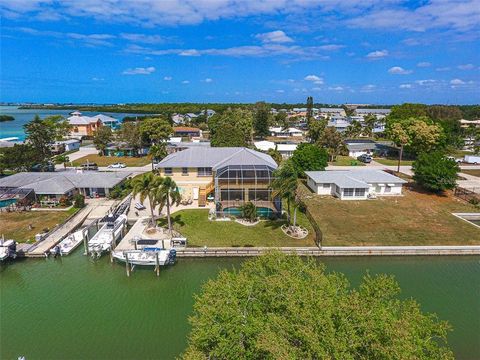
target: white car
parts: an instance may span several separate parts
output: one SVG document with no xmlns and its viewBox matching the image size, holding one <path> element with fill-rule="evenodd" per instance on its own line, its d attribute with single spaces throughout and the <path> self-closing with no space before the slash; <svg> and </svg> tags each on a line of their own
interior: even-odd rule
<svg viewBox="0 0 480 360">
<path fill-rule="evenodd" d="M 108 168 L 126 168 L 126 165 L 123 163 L 116 163 L 109 165 Z"/>
</svg>

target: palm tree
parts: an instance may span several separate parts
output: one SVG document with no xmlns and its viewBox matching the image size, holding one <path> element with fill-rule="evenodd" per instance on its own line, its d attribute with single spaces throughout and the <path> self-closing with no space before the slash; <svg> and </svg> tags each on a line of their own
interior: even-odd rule
<svg viewBox="0 0 480 360">
<path fill-rule="evenodd" d="M 156 226 L 155 219 L 154 210 L 158 203 L 158 195 L 157 197 L 158 189 L 161 187 L 164 180 L 163 178 L 151 172 L 134 178 L 132 181 L 132 187 L 133 197 L 140 193 L 140 200 L 142 204 L 147 197 L 149 201 L 151 216 L 151 220 L 152 226 Z"/>
<path fill-rule="evenodd" d="M 167 214 L 168 228 L 171 235 L 172 231 L 172 228 L 170 210 L 170 206 L 175 204 L 177 207 L 181 200 L 181 196 L 177 185 L 174 180 L 169 177 L 165 177 L 162 182 L 160 186 L 156 191 L 155 196 L 157 200 L 160 205 L 161 210 L 166 204 Z"/>
<path fill-rule="evenodd" d="M 282 198 L 287 200 L 287 221 L 290 226 L 290 205 L 292 202 L 295 204 L 296 191 L 298 183 L 298 175 L 291 160 L 287 160 L 273 173 L 274 179 L 272 182 L 271 186 L 273 190 L 273 196 Z M 297 207 L 295 206 L 295 212 Z"/>
<path fill-rule="evenodd" d="M 154 169 L 154 160 L 159 160 L 163 158 L 167 155 L 166 147 L 165 143 L 158 143 L 160 144 L 155 144 L 150 147 L 149 152 L 152 158 L 152 172 Z"/>
</svg>

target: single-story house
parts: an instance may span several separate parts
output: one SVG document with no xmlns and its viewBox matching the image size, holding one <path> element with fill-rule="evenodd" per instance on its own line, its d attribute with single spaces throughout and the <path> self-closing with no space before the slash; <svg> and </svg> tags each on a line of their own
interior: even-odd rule
<svg viewBox="0 0 480 360">
<path fill-rule="evenodd" d="M 335 196 L 343 200 L 364 200 L 373 195 L 378 196 L 397 196 L 402 194 L 402 186 L 406 181 L 398 177 L 381 170 L 371 169 L 355 169 L 355 170 L 309 171 L 305 172 L 307 177 L 307 184 L 312 191 L 320 195 L 330 195 Z"/>
<path fill-rule="evenodd" d="M 261 214 L 266 216 L 281 213 L 281 199 L 272 195 L 271 182 L 273 178 L 273 171 L 278 167 L 270 155 L 242 147 L 219 147 L 197 146 L 170 154 L 155 166 L 162 176 L 169 176 L 175 181 L 183 198 L 198 201 L 198 206 L 205 206 L 207 198 L 214 201 L 216 209 L 218 215 L 239 215 L 241 206 L 248 202 L 254 203 Z"/>
<path fill-rule="evenodd" d="M 296 128 L 292 127 L 285 129 L 281 127 L 270 127 L 269 130 L 271 134 L 271 136 L 276 137 L 299 137 L 303 136 L 303 131 Z"/>
<path fill-rule="evenodd" d="M 277 143 L 270 141 L 257 141 L 259 142 L 254 142 L 255 147 L 259 150 L 266 152 L 271 149 L 276 149 L 281 154 L 283 158 L 288 158 L 292 156 L 298 145 L 297 143 Z"/>
<path fill-rule="evenodd" d="M 460 121 L 459 119 L 460 125 L 462 128 L 477 127 L 477 128 L 480 127 L 480 119 L 474 120 L 469 120 L 461 119 Z"/>
<path fill-rule="evenodd" d="M 124 142 L 117 142 L 109 144 L 105 150 L 105 155 L 108 156 L 143 156 L 148 154 L 149 150 L 148 148 L 144 147 L 137 149 L 137 151 L 126 143 Z"/>
<path fill-rule="evenodd" d="M 174 133 L 173 136 L 178 137 L 200 137 L 202 136 L 202 132 L 199 128 L 191 127 L 174 127 L 173 130 Z"/>
<path fill-rule="evenodd" d="M 0 188 L 7 189 L 32 189 L 37 197 L 41 196 L 51 200 L 58 200 L 62 197 L 70 197 L 77 193 L 87 196 L 108 196 L 111 189 L 117 185 L 121 184 L 130 174 L 127 172 L 102 172 L 88 171 L 84 172 L 70 171 L 63 171 L 59 172 L 21 172 L 0 179 Z"/>
<path fill-rule="evenodd" d="M 387 143 L 381 143 L 370 140 L 361 140 L 355 139 L 353 140 L 345 140 L 345 144 L 348 150 L 350 157 L 356 158 L 364 154 L 370 154 L 368 155 L 378 154 L 383 156 L 387 155 L 390 151 L 396 151 L 396 149 Z"/>
<path fill-rule="evenodd" d="M 52 144 L 51 149 L 54 154 L 60 154 L 64 152 L 72 151 L 77 150 L 80 148 L 81 141 L 77 139 L 71 139 L 67 140 L 57 141 Z"/>
<path fill-rule="evenodd" d="M 210 142 L 208 141 L 199 141 L 185 142 L 181 141 L 181 138 L 174 138 L 172 137 L 167 144 L 167 152 L 168 154 L 184 150 L 189 148 L 204 147 L 210 147 Z"/>
</svg>

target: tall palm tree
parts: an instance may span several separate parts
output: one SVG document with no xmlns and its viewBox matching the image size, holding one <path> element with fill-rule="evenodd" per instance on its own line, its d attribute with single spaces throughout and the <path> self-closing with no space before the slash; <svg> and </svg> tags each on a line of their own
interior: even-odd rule
<svg viewBox="0 0 480 360">
<path fill-rule="evenodd" d="M 286 161 L 273 173 L 274 179 L 271 184 L 273 191 L 272 195 L 275 197 L 279 197 L 287 200 L 287 220 L 289 226 L 291 222 L 290 219 L 290 205 L 292 202 L 296 204 L 295 199 L 296 195 L 296 191 L 298 183 L 298 175 L 291 160 L 290 159 Z M 295 204 L 295 210 L 296 210 L 297 206 Z"/>
<path fill-rule="evenodd" d="M 152 158 L 152 172 L 154 169 L 154 160 L 160 160 L 164 158 L 167 154 L 166 147 L 165 143 L 158 143 L 160 144 L 155 144 L 150 147 L 149 152 Z"/>
<path fill-rule="evenodd" d="M 167 210 L 167 214 L 168 228 L 171 234 L 172 232 L 172 228 L 170 210 L 170 206 L 174 205 L 174 204 L 178 206 L 181 200 L 181 196 L 177 185 L 174 180 L 169 177 L 165 177 L 162 182 L 159 188 L 155 191 L 155 196 L 157 200 L 160 205 L 161 210 L 165 205 Z"/>
<path fill-rule="evenodd" d="M 159 204 L 159 199 L 157 195 L 158 191 L 162 184 L 164 180 L 163 178 L 151 172 L 135 177 L 132 181 L 132 187 L 133 197 L 140 193 L 140 200 L 142 204 L 147 197 L 149 201 L 151 216 L 151 220 L 152 226 L 156 226 L 155 219 L 154 211 L 155 207 Z"/>
</svg>

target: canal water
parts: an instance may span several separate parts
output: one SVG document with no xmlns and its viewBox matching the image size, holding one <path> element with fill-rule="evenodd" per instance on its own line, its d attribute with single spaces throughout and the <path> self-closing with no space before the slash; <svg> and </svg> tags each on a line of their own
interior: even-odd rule
<svg viewBox="0 0 480 360">
<path fill-rule="evenodd" d="M 173 359 L 184 350 L 189 329 L 188 317 L 191 313 L 194 297 L 206 280 L 215 276 L 222 269 L 232 269 L 241 263 L 241 259 L 180 259 L 173 267 L 162 270 L 158 279 L 151 269 L 137 269 L 127 278 L 123 264 L 111 264 L 107 256 L 95 262 L 82 255 L 82 249 L 78 249 L 73 255 L 58 259 L 23 260 L 2 265 L 0 272 L 0 359 L 15 359 L 21 355 L 28 359 Z M 448 338 L 457 359 L 480 359 L 480 257 L 396 257 L 352 258 L 322 258 L 328 269 L 345 273 L 353 285 L 357 286 L 364 272 L 394 274 L 399 282 L 405 298 L 413 297 L 421 303 L 424 311 L 436 312 L 441 319 L 449 320 L 454 329 Z"/>
</svg>

